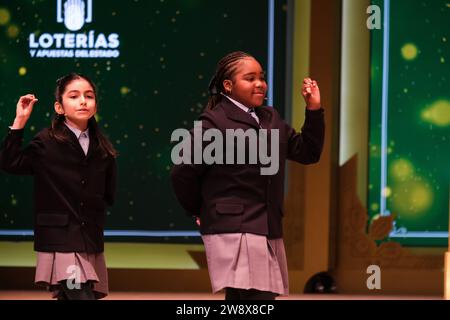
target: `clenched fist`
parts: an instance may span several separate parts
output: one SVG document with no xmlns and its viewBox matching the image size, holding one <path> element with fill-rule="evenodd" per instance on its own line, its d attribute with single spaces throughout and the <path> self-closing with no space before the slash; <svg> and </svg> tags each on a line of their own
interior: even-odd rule
<svg viewBox="0 0 450 320">
<path fill-rule="evenodd" d="M 312 110 L 317 110 L 321 108 L 321 104 L 320 91 L 317 82 L 309 78 L 305 78 L 303 82 L 302 90 L 302 94 L 306 103 L 306 105 L 307 109 Z"/>
</svg>

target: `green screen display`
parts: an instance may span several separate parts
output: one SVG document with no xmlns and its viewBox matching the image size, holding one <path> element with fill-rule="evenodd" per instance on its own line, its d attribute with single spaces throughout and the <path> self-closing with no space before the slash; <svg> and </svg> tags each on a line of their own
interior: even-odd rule
<svg viewBox="0 0 450 320">
<path fill-rule="evenodd" d="M 284 97 L 286 16 L 286 1 L 254 0 L 245 1 L 169 0 L 154 1 L 134 0 L 56 0 L 50 1 L 40 0 L 0 1 L 0 127 L 5 135 L 15 116 L 15 106 L 20 95 L 34 93 L 39 100 L 26 127 L 25 138 L 27 142 L 41 129 L 50 125 L 53 112 L 55 82 L 58 77 L 73 71 L 88 75 L 98 86 L 99 105 L 98 120 L 104 132 L 111 140 L 120 153 L 118 160 L 118 197 L 114 206 L 107 213 L 107 230 L 124 231 L 143 231 L 134 235 L 140 235 L 149 241 L 153 239 L 172 241 L 172 236 L 177 235 L 176 241 L 189 241 L 189 235 L 197 229 L 192 219 L 186 216 L 174 197 L 170 184 L 169 174 L 171 167 L 171 133 L 178 128 L 191 128 L 206 104 L 208 97 L 207 88 L 218 60 L 230 51 L 241 50 L 253 54 L 261 63 L 274 83 L 271 101 L 283 112 Z M 5 234 L 19 236 L 32 228 L 32 195 L 33 191 L 32 178 L 15 176 L 0 173 L 0 230 Z"/>
<path fill-rule="evenodd" d="M 407 245 L 426 246 L 447 245 L 449 212 L 450 156 L 450 6 L 448 0 L 423 0 L 419 1 L 403 0 L 380 0 L 372 2 L 381 9 L 383 23 L 381 29 L 371 31 L 372 36 L 371 77 L 369 169 L 369 195 L 367 205 L 372 218 L 382 215 L 395 214 L 395 223 L 390 238 Z"/>
</svg>

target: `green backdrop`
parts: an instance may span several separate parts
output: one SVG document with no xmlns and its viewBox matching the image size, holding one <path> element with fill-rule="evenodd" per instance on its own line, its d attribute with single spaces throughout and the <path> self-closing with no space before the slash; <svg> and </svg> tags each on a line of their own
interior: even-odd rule
<svg viewBox="0 0 450 320">
<path fill-rule="evenodd" d="M 107 230 L 136 230 L 154 232 L 152 237 L 141 236 L 138 240 L 190 241 L 189 235 L 173 238 L 166 231 L 196 231 L 195 223 L 186 216 L 174 197 L 169 181 L 170 159 L 170 135 L 175 128 L 191 128 L 207 102 L 207 87 L 218 60 L 230 51 L 241 50 L 251 52 L 267 69 L 269 53 L 274 54 L 274 104 L 284 110 L 284 99 L 286 12 L 286 1 L 240 0 L 219 1 L 197 0 L 160 0 L 156 1 L 138 0 L 73 0 L 79 9 L 84 4 L 83 17 L 88 18 L 88 5 L 92 3 L 92 22 L 85 22 L 80 31 L 69 31 L 63 22 L 58 22 L 58 1 L 33 0 L 11 1 L 0 0 L 0 127 L 4 137 L 15 115 L 15 107 L 18 96 L 32 92 L 40 99 L 25 130 L 27 141 L 42 128 L 50 124 L 53 109 L 55 80 L 62 75 L 74 71 L 83 73 L 91 77 L 99 88 L 99 123 L 119 151 L 118 199 L 113 208 L 108 211 Z M 32 228 L 32 178 L 0 174 L 0 229 L 4 232 L 11 231 L 15 238 Z M 55 44 L 45 50 L 59 50 L 54 34 L 72 33 L 85 35 L 89 46 L 93 34 L 93 46 L 98 41 L 98 50 L 117 50 L 118 58 L 53 58 L 31 57 L 30 50 L 41 50 L 50 43 L 47 33 Z M 269 39 L 270 3 L 274 6 L 273 51 Z M 77 35 L 74 40 L 63 38 L 59 45 L 67 50 L 76 50 Z M 67 18 L 65 9 L 67 0 L 60 0 L 63 20 Z M 108 38 L 112 33 L 121 44 L 108 43 Z M 107 49 L 103 39 L 97 40 L 100 33 L 105 36 Z M 41 48 L 29 48 L 38 44 L 41 36 Z"/>
<path fill-rule="evenodd" d="M 395 214 L 396 218 L 393 232 L 390 237 L 406 245 L 426 246 L 447 245 L 449 216 L 450 150 L 450 3 L 446 0 L 377 0 L 372 3 L 381 7 L 382 17 L 385 24 L 381 30 L 372 30 L 370 138 L 369 153 L 369 195 L 367 204 L 372 219 L 380 214 Z"/>
</svg>

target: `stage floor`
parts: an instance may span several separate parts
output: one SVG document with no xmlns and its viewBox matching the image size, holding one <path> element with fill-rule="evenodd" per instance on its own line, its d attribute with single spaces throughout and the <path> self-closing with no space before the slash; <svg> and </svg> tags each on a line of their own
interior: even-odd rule
<svg viewBox="0 0 450 320">
<path fill-rule="evenodd" d="M 224 294 L 194 293 L 178 293 L 144 292 L 111 292 L 109 296 L 103 300 L 224 300 Z M 307 295 L 297 294 L 279 298 L 276 300 L 441 300 L 444 298 L 437 296 L 407 296 L 393 295 L 386 296 L 376 295 L 351 295 L 341 294 L 325 295 L 327 294 Z M 44 291 L 0 291 L 0 300 L 51 300 L 49 293 Z"/>
<path fill-rule="evenodd" d="M 223 294 L 214 295 L 209 292 L 210 285 L 203 245 L 189 244 L 105 243 L 105 252 L 107 260 L 110 287 L 112 290 L 106 300 L 224 300 Z M 12 242 L 0 241 L 0 300 L 51 300 L 50 294 L 44 289 L 40 290 L 33 284 L 35 269 L 36 257 L 32 242 Z M 277 300 L 414 300 L 442 300 L 443 296 L 420 294 L 411 295 L 379 294 L 366 295 L 360 294 L 315 295 L 302 295 L 303 287 L 290 286 L 292 295 Z"/>
</svg>

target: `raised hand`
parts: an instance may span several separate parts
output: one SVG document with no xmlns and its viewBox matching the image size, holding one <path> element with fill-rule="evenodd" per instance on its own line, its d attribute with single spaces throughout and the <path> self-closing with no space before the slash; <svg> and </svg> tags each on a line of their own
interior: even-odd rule
<svg viewBox="0 0 450 320">
<path fill-rule="evenodd" d="M 34 104 L 39 100 L 32 94 L 28 94 L 20 97 L 16 107 L 16 117 L 13 124 L 12 129 L 21 129 L 23 128 L 30 117 L 33 110 Z"/>
<path fill-rule="evenodd" d="M 318 86 L 317 82 L 309 78 L 305 78 L 303 82 L 302 90 L 302 94 L 306 103 L 306 105 L 307 109 L 312 110 L 317 110 L 321 108 L 321 103 L 320 90 Z"/>
</svg>

